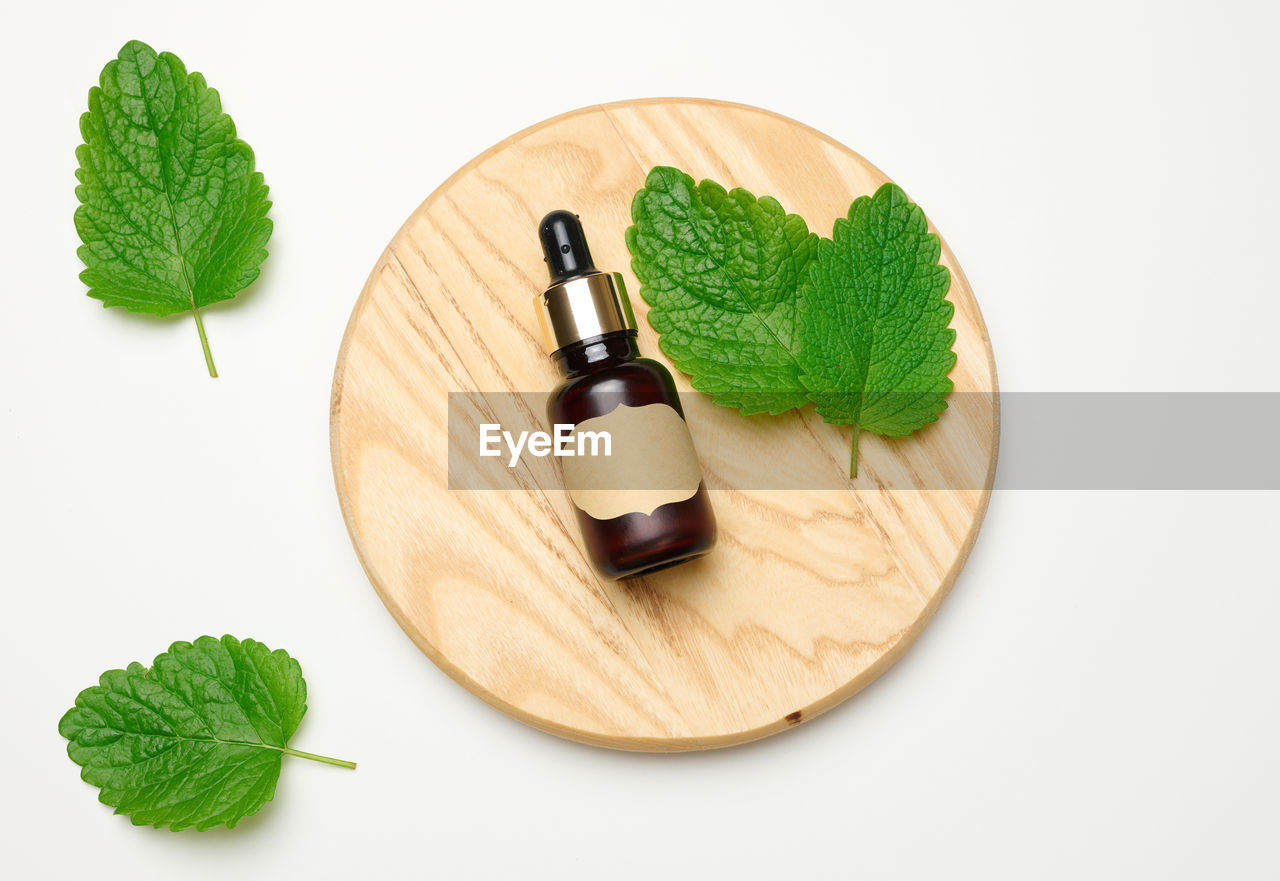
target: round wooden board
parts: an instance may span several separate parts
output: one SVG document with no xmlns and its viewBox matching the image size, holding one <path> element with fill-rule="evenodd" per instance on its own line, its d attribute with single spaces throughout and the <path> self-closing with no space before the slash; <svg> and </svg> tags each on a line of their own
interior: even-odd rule
<svg viewBox="0 0 1280 881">
<path fill-rule="evenodd" d="M 811 128 L 761 109 L 704 100 L 661 99 L 589 107 L 543 122 L 496 145 L 454 174 L 414 212 L 379 259 L 355 307 L 338 359 L 332 398 L 331 445 L 339 498 L 356 550 L 375 588 L 404 630 L 433 661 L 475 694 L 525 723 L 574 740 L 628 750 L 690 750 L 740 743 L 774 733 L 825 711 L 865 686 L 902 654 L 931 617 L 965 562 L 984 515 L 994 474 L 999 420 L 995 371 L 988 335 L 972 292 L 945 241 L 941 261 L 951 269 L 957 356 L 953 404 L 937 423 L 902 441 L 862 434 L 859 477 L 847 480 L 849 431 L 822 423 L 812 412 L 745 418 L 693 392 L 685 406 L 719 522 L 719 545 L 707 558 L 622 584 L 596 577 L 586 560 L 568 497 L 554 479 L 529 479 L 528 490 L 461 491 L 447 487 L 447 393 L 551 390 L 559 379 L 540 344 L 533 302 L 546 280 L 535 224 L 549 209 L 570 208 L 582 217 L 598 267 L 623 272 L 639 319 L 641 351 L 662 360 L 623 241 L 631 200 L 652 166 L 667 165 L 777 199 L 825 236 L 854 197 L 874 192 L 887 178 L 861 156 Z M 811 489 L 761 489 L 758 477 L 783 463 L 828 477 Z M 937 489 L 901 489 L 900 476 L 942 474 Z M 682 394 L 691 392 L 687 376 L 675 373 Z"/>
</svg>

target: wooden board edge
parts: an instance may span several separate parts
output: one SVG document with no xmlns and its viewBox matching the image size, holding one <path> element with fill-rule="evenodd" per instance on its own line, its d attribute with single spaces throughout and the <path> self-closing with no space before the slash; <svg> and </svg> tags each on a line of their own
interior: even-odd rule
<svg viewBox="0 0 1280 881">
<path fill-rule="evenodd" d="M 686 738 L 627 737 L 602 735 L 560 725 L 532 715 L 494 695 L 445 658 L 404 620 L 369 562 L 356 526 L 341 468 L 342 455 L 340 433 L 341 404 L 347 357 L 354 333 L 374 285 L 392 255 L 390 244 L 378 258 L 353 308 L 340 343 L 331 388 L 329 430 L 332 469 L 341 512 L 356 555 L 368 579 L 397 624 L 432 663 L 481 700 L 505 714 L 537 730 L 586 745 L 626 751 L 657 753 L 683 752 L 722 748 L 750 743 L 818 717 L 857 694 L 896 663 L 919 637 L 951 590 L 973 548 L 986 516 L 994 484 L 1000 444 L 1000 399 L 996 365 L 989 331 L 976 294 L 972 298 L 990 371 L 993 406 L 993 433 L 992 450 L 979 506 L 961 550 L 924 610 L 885 653 L 855 678 L 806 707 L 798 708 L 775 722 L 726 735 Z M 579 115 L 631 106 L 666 104 L 702 104 L 756 112 L 799 126 L 839 150 L 852 155 L 886 179 L 893 179 L 852 149 L 822 131 L 779 113 L 748 104 L 705 98 L 655 97 L 587 105 L 543 120 L 502 139 L 468 161 L 434 189 L 397 230 L 390 241 L 394 242 L 457 180 L 502 149 L 542 129 Z M 967 290 L 973 291 L 958 260 L 944 239 L 943 246 Z"/>
</svg>

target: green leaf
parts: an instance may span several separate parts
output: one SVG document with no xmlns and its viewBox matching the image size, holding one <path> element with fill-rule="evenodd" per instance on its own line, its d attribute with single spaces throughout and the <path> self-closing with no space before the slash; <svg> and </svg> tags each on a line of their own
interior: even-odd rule
<svg viewBox="0 0 1280 881">
<path fill-rule="evenodd" d="M 802 307 L 799 335 L 803 367 L 802 380 L 819 413 L 829 423 L 854 425 L 850 475 L 856 475 L 858 431 L 865 430 L 888 436 L 905 436 L 938 418 L 954 385 L 947 375 L 957 360 L 952 348 L 956 334 L 948 325 L 955 310 L 946 297 L 951 279 L 947 269 L 939 265 L 940 240 L 928 231 L 925 214 L 895 184 L 885 184 L 872 196 L 855 199 L 846 218 L 836 220 L 832 240 L 823 239 L 800 296 Z"/>
<path fill-rule="evenodd" d="M 86 267 L 79 278 L 89 287 L 89 296 L 130 311 L 162 316 L 188 311 L 194 315 L 210 375 L 217 376 L 199 309 L 232 297 L 257 277 L 273 227 L 266 215 L 270 204 L 262 174 L 255 172 L 252 148 L 237 138 L 234 123 L 222 110 L 220 98 L 199 73 L 190 73 L 173 53 L 157 53 L 141 41 L 130 41 L 103 70 L 99 85 L 89 91 L 89 108 L 79 122 L 84 143 L 78 147 L 76 228 L 83 243 L 77 253 Z"/>
<path fill-rule="evenodd" d="M 202 830 L 221 825 L 234 827 L 239 820 L 254 813 L 273 797 L 284 754 L 355 768 L 354 763 L 312 755 L 287 747 L 306 710 L 306 687 L 298 662 L 281 650 L 272 651 L 257 641 L 203 636 L 193 643 L 176 642 L 147 668 L 138 663 L 102 674 L 99 685 L 83 690 L 59 724 L 59 733 L 69 740 L 68 755 L 82 767 L 81 778 L 100 788 L 100 800 L 139 825 L 168 826 L 175 831 L 192 826 Z"/>
<path fill-rule="evenodd" d="M 633 225 L 626 234 L 633 269 L 641 283 L 640 294 L 649 305 L 648 321 L 661 336 L 660 347 L 678 369 L 690 375 L 693 387 L 712 396 L 717 404 L 739 409 L 743 414 L 780 413 L 803 405 L 807 399 L 797 355 L 797 291 L 816 252 L 817 237 L 799 216 L 785 213 L 777 201 L 769 197 L 758 199 L 743 188 L 730 191 L 707 179 L 695 187 L 693 178 L 674 168 L 655 167 L 632 202 Z"/>
<path fill-rule="evenodd" d="M 948 374 L 955 364 L 949 270 L 939 265 L 940 240 L 929 231 L 924 213 L 894 184 L 884 184 L 874 196 L 857 198 L 835 226 L 832 239 L 818 239 L 798 216 L 786 213 L 777 201 L 705 180 L 700 184 L 676 168 L 655 167 L 632 202 L 632 225 L 625 236 L 662 351 L 717 403 L 748 413 L 778 413 L 813 402 L 825 422 L 854 425 L 850 473 L 856 477 L 858 435 L 861 430 L 902 437 L 937 419 L 953 386 Z"/>
</svg>

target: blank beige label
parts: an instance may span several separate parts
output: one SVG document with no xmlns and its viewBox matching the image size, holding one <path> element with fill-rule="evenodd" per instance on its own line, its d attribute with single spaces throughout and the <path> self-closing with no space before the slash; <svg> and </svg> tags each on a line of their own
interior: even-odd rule
<svg viewBox="0 0 1280 881">
<path fill-rule="evenodd" d="M 609 436 L 609 455 L 604 455 L 605 443 L 598 444 L 597 454 L 561 458 L 566 486 L 575 505 L 595 519 L 606 520 L 631 513 L 649 514 L 662 505 L 685 500 L 697 493 L 702 475 L 688 427 L 679 414 L 668 404 L 651 404 L 638 407 L 622 405 L 606 415 L 585 420 L 576 426 L 575 432 L 607 432 Z"/>
</svg>

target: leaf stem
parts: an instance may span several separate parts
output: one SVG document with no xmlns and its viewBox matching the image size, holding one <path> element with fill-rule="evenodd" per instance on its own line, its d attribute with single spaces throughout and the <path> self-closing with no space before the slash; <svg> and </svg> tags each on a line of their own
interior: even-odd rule
<svg viewBox="0 0 1280 881">
<path fill-rule="evenodd" d="M 285 747 L 281 751 L 286 754 L 319 762 L 334 765 L 351 769 L 355 769 L 357 765 L 355 762 L 333 758 Z"/>
<path fill-rule="evenodd" d="M 211 353 L 201 314 L 198 308 L 193 305 L 192 310 L 195 320 L 204 356 L 210 377 L 217 378 L 218 376 Z"/>
<path fill-rule="evenodd" d="M 858 448 L 859 424 L 855 422 L 853 426 L 851 445 L 850 472 L 850 479 L 856 479 L 858 470 Z"/>
</svg>

